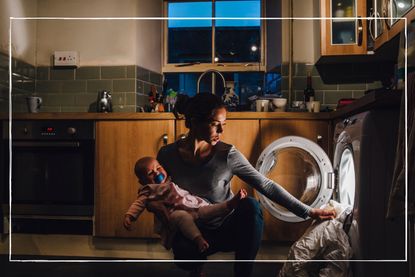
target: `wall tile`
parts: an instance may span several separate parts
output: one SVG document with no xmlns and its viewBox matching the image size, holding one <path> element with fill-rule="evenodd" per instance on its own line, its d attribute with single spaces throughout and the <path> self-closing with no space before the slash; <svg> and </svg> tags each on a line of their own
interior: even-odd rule
<svg viewBox="0 0 415 277">
<path fill-rule="evenodd" d="M 144 81 L 145 81 L 149 82 L 150 80 L 150 73 L 147 69 L 137 66 L 137 79 Z"/>
<path fill-rule="evenodd" d="M 128 92 L 126 93 L 125 94 L 125 104 L 128 105 L 136 105 L 136 93 L 134 92 Z"/>
<path fill-rule="evenodd" d="M 150 82 L 157 85 L 161 86 L 162 84 L 162 75 L 158 73 L 152 72 L 150 70 Z"/>
<path fill-rule="evenodd" d="M 74 106 L 75 104 L 75 97 L 74 95 L 56 94 L 49 94 L 47 95 L 41 95 L 41 96 L 43 100 L 43 105 L 46 106 Z"/>
<path fill-rule="evenodd" d="M 85 80 L 78 80 L 74 81 L 62 81 L 62 92 L 65 93 L 85 93 L 86 91 L 87 81 Z"/>
<path fill-rule="evenodd" d="M 61 112 L 88 112 L 88 107 L 86 106 L 62 106 L 61 108 Z"/>
<path fill-rule="evenodd" d="M 101 68 L 97 66 L 95 67 L 81 67 L 76 69 L 76 74 L 75 78 L 80 80 L 99 79 L 100 79 L 100 72 Z"/>
<path fill-rule="evenodd" d="M 103 66 L 105 67 L 101 67 L 101 79 L 109 79 L 126 78 L 126 66 Z"/>
<path fill-rule="evenodd" d="M 353 91 L 353 98 L 357 99 L 363 97 L 365 95 L 365 91 Z"/>
<path fill-rule="evenodd" d="M 87 80 L 87 92 L 90 93 L 97 93 L 100 91 L 104 90 L 108 90 L 112 92 L 113 88 L 113 81 L 111 80 Z"/>
<path fill-rule="evenodd" d="M 325 91 L 324 94 L 324 104 L 337 104 L 339 99 L 346 98 L 352 98 L 352 91 Z"/>
<path fill-rule="evenodd" d="M 126 103 L 126 97 L 125 93 L 112 93 L 112 102 L 113 106 L 118 106 L 125 105 Z"/>
<path fill-rule="evenodd" d="M 135 79 L 127 79 L 123 80 L 113 80 L 113 88 L 114 92 L 134 92 L 136 91 L 135 86 Z"/>
<path fill-rule="evenodd" d="M 76 104 L 71 106 L 82 106 L 87 107 L 93 103 L 97 104 L 96 103 L 97 99 L 97 95 L 91 94 L 82 94 L 78 95 L 75 95 L 74 97 L 75 99 L 74 104 Z"/>
<path fill-rule="evenodd" d="M 37 67 L 36 70 L 36 80 L 49 80 L 50 76 L 49 78 L 49 69 L 51 68 L 47 67 Z"/>
<path fill-rule="evenodd" d="M 336 84 L 325 84 L 321 78 L 319 77 L 312 77 L 312 87 L 316 90 L 336 90 L 338 89 L 338 85 Z"/>
<path fill-rule="evenodd" d="M 355 84 L 339 84 L 339 90 L 365 90 L 366 88 L 366 84 L 364 83 L 357 83 Z"/>
<path fill-rule="evenodd" d="M 128 105 L 124 105 L 122 106 L 114 106 L 113 109 L 114 112 L 136 112 L 136 106 L 134 105 L 132 106 Z"/>
<path fill-rule="evenodd" d="M 62 83 L 59 81 L 36 81 L 35 87 L 35 91 L 39 93 L 60 93 L 62 89 Z"/>
<path fill-rule="evenodd" d="M 127 78 L 136 78 L 137 74 L 136 76 L 136 66 L 134 65 L 130 65 L 132 66 L 127 66 L 126 69 L 127 70 L 126 75 Z"/>
<path fill-rule="evenodd" d="M 51 68 L 50 71 L 50 79 L 53 80 L 74 80 L 75 78 L 75 73 L 74 69 L 57 69 Z"/>
</svg>

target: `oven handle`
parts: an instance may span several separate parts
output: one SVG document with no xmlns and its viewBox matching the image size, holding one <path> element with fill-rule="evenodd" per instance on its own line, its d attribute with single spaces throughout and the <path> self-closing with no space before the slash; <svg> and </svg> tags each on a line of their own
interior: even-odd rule
<svg viewBox="0 0 415 277">
<path fill-rule="evenodd" d="M 80 146 L 80 142 L 76 142 L 56 141 L 52 142 L 46 141 L 15 141 L 11 143 L 13 147 L 62 147 L 75 148 L 79 148 Z"/>
</svg>

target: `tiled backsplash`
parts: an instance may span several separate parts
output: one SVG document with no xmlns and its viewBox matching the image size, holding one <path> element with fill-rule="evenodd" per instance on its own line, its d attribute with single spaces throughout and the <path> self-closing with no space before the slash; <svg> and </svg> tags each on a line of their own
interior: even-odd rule
<svg viewBox="0 0 415 277">
<path fill-rule="evenodd" d="M 43 104 L 41 111 L 56 112 L 96 112 L 96 102 L 100 91 L 107 90 L 111 92 L 114 112 L 133 112 L 137 111 L 138 107 L 143 106 L 148 103 L 148 93 L 153 84 L 160 91 L 161 89 L 162 75 L 134 65 L 128 65 L 124 66 L 100 66 L 82 67 L 75 69 L 56 69 L 52 67 L 38 67 L 36 77 L 36 93 L 43 98 Z"/>
<path fill-rule="evenodd" d="M 33 94 L 43 98 L 42 112 L 95 112 L 98 93 L 103 90 L 109 90 L 112 95 L 114 112 L 134 112 L 148 103 L 148 94 L 153 84 L 160 92 L 162 88 L 162 75 L 135 65 L 115 66 L 91 66 L 72 69 L 56 69 L 52 67 L 36 67 L 13 58 L 12 62 L 13 72 L 13 112 L 27 112 L 26 97 Z M 306 86 L 306 77 L 309 70 L 312 75 L 312 81 L 316 99 L 321 101 L 323 107 L 335 108 L 339 99 L 344 98 L 361 98 L 366 90 L 381 87 L 381 82 L 366 83 L 330 84 L 324 83 L 314 65 L 295 63 L 293 67 L 293 94 L 290 100 L 303 100 L 303 91 Z M 0 112 L 8 111 L 8 75 L 9 61 L 7 55 L 0 53 Z M 283 96 L 288 98 L 288 65 L 284 63 L 281 67 L 282 80 L 281 87 Z"/>
<path fill-rule="evenodd" d="M 26 97 L 30 95 L 42 96 L 43 102 L 40 112 L 95 112 L 98 93 L 103 90 L 109 90 L 112 95 L 114 112 L 136 112 L 138 108 L 148 104 L 148 93 L 152 85 L 156 86 L 157 90 L 161 92 L 162 75 L 135 65 L 115 66 L 98 66 L 82 67 L 74 69 L 56 69 L 52 67 L 35 67 L 26 63 L 12 59 L 13 69 L 13 112 L 27 112 Z M 9 77 L 8 73 L 9 65 L 8 56 L 0 53 L 0 112 L 7 112 L 9 99 Z"/>
<path fill-rule="evenodd" d="M 382 86 L 380 81 L 364 83 L 350 83 L 344 84 L 340 83 L 334 84 L 325 84 L 322 80 L 319 73 L 314 65 L 302 63 L 295 63 L 293 66 L 293 95 L 291 96 L 291 100 L 303 100 L 304 94 L 304 90 L 306 87 L 306 81 L 308 72 L 311 72 L 313 89 L 315 90 L 315 97 L 317 101 L 321 101 L 322 106 L 325 107 L 335 108 L 339 99 L 346 98 L 361 98 L 366 90 L 371 89 L 378 88 Z M 283 64 L 281 68 L 282 79 L 281 88 L 283 96 L 288 98 L 289 94 L 288 87 L 288 64 Z"/>
</svg>

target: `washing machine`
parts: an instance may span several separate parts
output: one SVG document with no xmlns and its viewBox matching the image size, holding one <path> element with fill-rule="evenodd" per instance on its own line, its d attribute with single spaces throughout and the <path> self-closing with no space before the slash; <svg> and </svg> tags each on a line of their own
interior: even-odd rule
<svg viewBox="0 0 415 277">
<path fill-rule="evenodd" d="M 332 199 L 352 207 L 352 214 L 348 219 L 346 228 L 354 254 L 352 259 L 359 260 L 405 260 L 405 225 L 403 220 L 391 222 L 385 219 L 386 212 L 395 159 L 399 110 L 395 109 L 388 110 L 372 110 L 349 117 L 336 124 L 334 135 L 334 157 L 332 163 L 324 151 L 315 143 L 305 138 L 294 136 L 284 137 L 275 141 L 266 147 L 259 157 L 256 167 L 263 174 L 281 185 L 300 200 L 312 207 L 318 208 Z M 407 276 L 395 274 L 402 271 L 402 264 L 396 263 L 391 264 L 363 262 L 352 263 L 354 276 Z M 259 201 L 267 212 L 279 220 L 296 224 L 301 228 L 304 221 L 287 210 L 259 193 Z"/>
</svg>

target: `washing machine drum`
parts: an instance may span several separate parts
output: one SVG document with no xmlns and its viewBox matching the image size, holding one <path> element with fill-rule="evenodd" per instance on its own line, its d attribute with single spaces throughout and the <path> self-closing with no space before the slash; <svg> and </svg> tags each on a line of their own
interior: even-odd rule
<svg viewBox="0 0 415 277">
<path fill-rule="evenodd" d="M 256 166 L 258 171 L 281 186 L 298 199 L 304 203 L 312 207 L 319 207 L 329 201 L 333 192 L 334 180 L 333 167 L 328 157 L 322 148 L 311 140 L 296 136 L 288 136 L 277 140 L 270 144 L 261 154 Z M 297 216 L 280 205 L 267 198 L 266 196 L 259 194 L 260 201 L 264 208 L 268 210 L 274 217 L 287 222 L 298 222 L 306 220 Z"/>
</svg>

